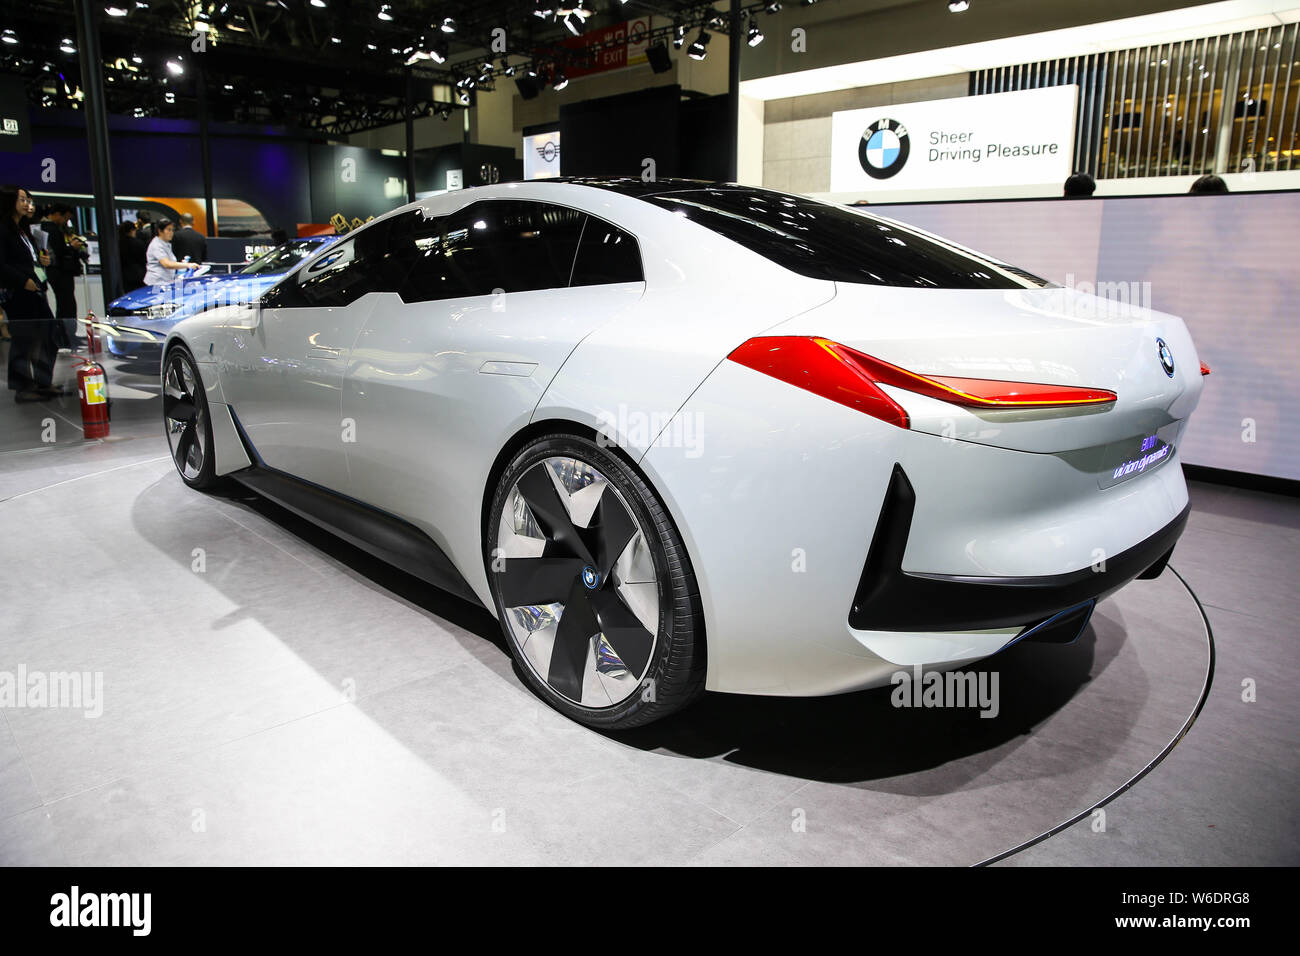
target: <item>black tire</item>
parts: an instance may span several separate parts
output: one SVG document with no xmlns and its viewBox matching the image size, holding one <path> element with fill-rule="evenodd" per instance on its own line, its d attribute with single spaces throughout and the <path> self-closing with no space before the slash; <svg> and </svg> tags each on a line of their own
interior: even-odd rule
<svg viewBox="0 0 1300 956">
<path fill-rule="evenodd" d="M 215 458 L 213 446 L 213 430 L 204 388 L 197 364 L 185 346 L 177 345 L 168 351 L 163 361 L 161 371 L 163 390 L 163 422 L 174 464 L 183 482 L 195 490 L 208 491 L 216 489 L 222 481 L 215 473 Z"/>
<path fill-rule="evenodd" d="M 578 722 L 599 729 L 622 730 L 650 723 L 686 706 L 702 692 L 706 673 L 703 619 L 697 585 L 684 544 L 656 493 L 628 462 L 615 452 L 578 435 L 556 434 L 535 439 L 517 453 L 499 476 L 484 531 L 484 557 L 495 606 L 507 643 L 527 684 L 548 704 Z M 564 503 L 567 530 L 551 526 L 554 513 L 546 502 L 533 503 L 519 486 L 521 479 L 534 496 L 546 494 L 537 470 L 554 467 L 547 459 L 574 460 L 594 470 L 607 483 L 583 528 Z M 565 611 L 549 618 L 554 626 L 547 676 L 522 648 L 518 631 L 528 628 L 519 617 L 552 607 L 551 602 L 579 608 L 570 619 L 580 622 L 564 629 Z M 514 529 L 519 497 L 528 503 L 529 528 L 540 528 L 545 549 L 541 557 L 510 558 L 496 553 L 503 532 L 502 517 L 508 500 L 512 506 L 510 525 Z M 655 617 L 643 602 L 638 616 L 625 596 L 627 584 L 619 580 L 618 567 L 629 567 L 633 551 L 644 573 L 647 553 L 655 571 L 653 584 L 634 574 L 626 575 L 657 596 L 657 627 L 648 653 L 622 643 L 642 640 L 636 629 L 651 633 L 642 619 Z M 588 681 L 599 682 L 611 703 L 606 707 L 588 699 L 580 676 L 574 698 L 573 672 L 585 669 Z M 508 618 L 504 591 L 520 596 L 531 587 L 541 599 L 529 592 Z M 620 524 L 629 513 L 638 527 L 621 547 Z M 591 634 L 586 650 L 578 649 L 583 623 Z M 571 585 L 550 584 L 564 579 L 570 568 L 579 568 Z M 576 663 L 576 654 L 590 654 L 583 665 Z M 567 668 L 569 676 L 556 678 L 556 671 Z M 538 630 L 528 632 L 523 639 L 530 642 Z M 635 539 L 638 532 L 646 547 L 642 550 Z M 545 561 L 549 570 L 545 576 L 538 570 Z M 620 518 L 616 504 L 622 503 L 625 515 Z M 576 649 L 571 653 L 559 652 L 564 645 Z M 521 592 L 520 575 L 528 582 Z M 556 687 L 570 687 L 567 695 Z M 613 667 L 612 676 L 601 669 Z"/>
</svg>

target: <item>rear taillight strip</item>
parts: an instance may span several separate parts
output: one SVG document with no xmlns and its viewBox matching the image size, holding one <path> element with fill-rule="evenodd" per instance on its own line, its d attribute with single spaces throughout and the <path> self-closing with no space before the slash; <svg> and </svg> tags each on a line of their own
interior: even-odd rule
<svg viewBox="0 0 1300 956">
<path fill-rule="evenodd" d="M 1041 408 L 1104 405 L 1117 401 L 1116 393 L 1105 389 L 943 376 L 923 376 L 825 338 L 812 336 L 768 336 L 749 339 L 727 357 L 733 361 L 904 428 L 911 427 L 908 413 L 878 386 L 885 384 L 961 406 L 983 408 Z"/>
</svg>

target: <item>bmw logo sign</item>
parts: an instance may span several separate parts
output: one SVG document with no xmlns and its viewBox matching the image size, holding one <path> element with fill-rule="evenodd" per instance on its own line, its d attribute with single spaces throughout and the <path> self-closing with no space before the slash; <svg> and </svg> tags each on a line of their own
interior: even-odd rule
<svg viewBox="0 0 1300 956">
<path fill-rule="evenodd" d="M 1173 378 L 1175 366 L 1171 351 L 1165 341 L 1161 338 L 1157 338 L 1158 355 L 1161 365 L 1167 376 Z"/>
<path fill-rule="evenodd" d="M 887 179 L 897 174 L 906 163 L 910 152 L 909 134 L 903 125 L 896 120 L 885 118 L 876 121 L 865 130 L 860 140 L 858 153 L 861 166 L 868 175 L 877 179 Z"/>
<path fill-rule="evenodd" d="M 585 566 L 582 571 L 582 579 L 585 586 L 589 589 L 594 589 L 598 587 L 600 579 L 599 572 L 590 566 Z"/>
</svg>

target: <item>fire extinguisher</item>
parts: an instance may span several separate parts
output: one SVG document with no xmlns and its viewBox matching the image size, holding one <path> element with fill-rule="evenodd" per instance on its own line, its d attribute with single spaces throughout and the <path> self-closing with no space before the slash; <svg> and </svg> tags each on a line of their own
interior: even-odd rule
<svg viewBox="0 0 1300 956">
<path fill-rule="evenodd" d="M 83 359 L 77 373 L 78 393 L 82 417 L 84 437 L 88 439 L 106 438 L 109 434 L 109 411 L 106 376 L 103 366 L 93 360 Z"/>
<path fill-rule="evenodd" d="M 102 353 L 102 346 L 97 329 L 96 315 L 91 311 L 87 313 L 84 320 L 86 329 L 87 345 L 87 349 L 90 354 L 95 355 Z"/>
</svg>

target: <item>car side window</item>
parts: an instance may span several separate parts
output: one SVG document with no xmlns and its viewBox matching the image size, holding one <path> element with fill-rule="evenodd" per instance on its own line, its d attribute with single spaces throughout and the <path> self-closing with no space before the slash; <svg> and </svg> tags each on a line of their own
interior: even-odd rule
<svg viewBox="0 0 1300 956">
<path fill-rule="evenodd" d="M 486 200 L 472 204 L 440 220 L 435 227 L 415 228 L 411 231 L 418 254 L 402 288 L 402 297 L 406 303 L 456 297 L 488 295 L 499 289 L 509 293 L 567 287 L 586 215 L 578 211 L 545 203 L 520 200 Z"/>
<path fill-rule="evenodd" d="M 621 229 L 594 217 L 589 217 L 578 248 L 570 285 L 580 286 L 645 281 L 637 240 Z"/>
<path fill-rule="evenodd" d="M 304 305 L 318 307 L 343 307 L 372 291 L 396 291 L 396 283 L 387 288 L 392 282 L 392 270 L 387 259 L 388 249 L 387 242 L 392 220 L 384 220 L 361 231 L 355 236 L 341 240 L 326 253 L 298 273 L 298 292 Z"/>
</svg>

